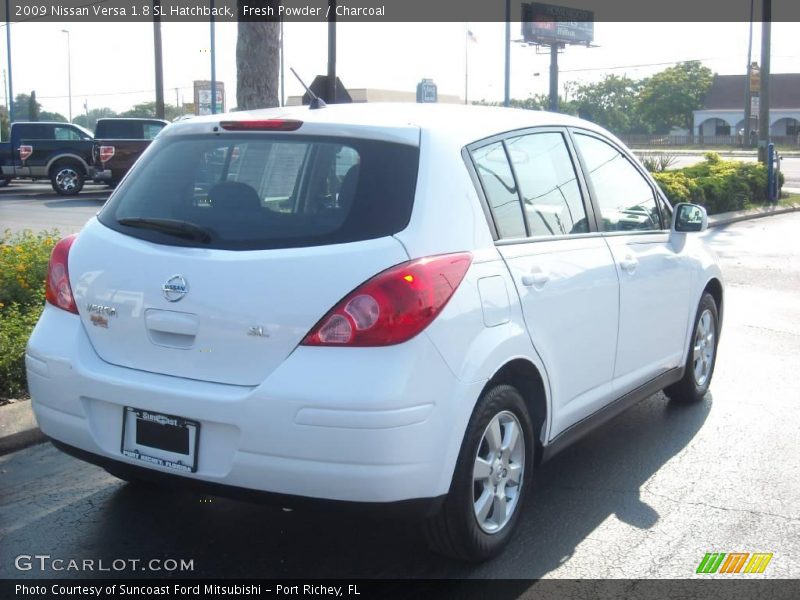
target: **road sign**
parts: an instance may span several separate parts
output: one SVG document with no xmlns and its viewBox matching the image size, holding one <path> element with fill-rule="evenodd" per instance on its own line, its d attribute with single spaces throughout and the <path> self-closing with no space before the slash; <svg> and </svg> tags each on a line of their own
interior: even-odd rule
<svg viewBox="0 0 800 600">
<path fill-rule="evenodd" d="M 438 102 L 438 90 L 437 86 L 432 79 L 423 79 L 417 84 L 416 97 L 416 101 L 419 103 L 434 103 Z"/>
<path fill-rule="evenodd" d="M 751 97 L 751 115 L 760 115 L 760 101 L 759 96 L 755 95 Z"/>
<path fill-rule="evenodd" d="M 333 100 L 326 97 L 327 93 L 327 75 L 317 75 L 309 87 L 315 95 L 322 99 L 327 103 L 333 103 Z M 352 99 L 349 93 L 338 77 L 336 79 L 336 96 L 335 103 L 351 103 Z M 302 97 L 302 104 L 307 105 L 311 103 L 311 97 L 306 91 Z"/>
<path fill-rule="evenodd" d="M 196 80 L 194 83 L 194 103 L 196 115 L 208 115 L 212 114 L 211 97 L 211 81 L 200 81 Z M 216 113 L 220 114 L 225 112 L 225 96 L 224 83 L 220 81 L 216 81 Z"/>
<path fill-rule="evenodd" d="M 759 67 L 755 64 L 752 64 L 750 71 L 750 92 L 760 92 L 760 84 L 761 76 Z"/>
<path fill-rule="evenodd" d="M 540 3 L 522 4 L 522 34 L 525 41 L 529 43 L 540 44 L 582 44 L 589 45 L 593 40 L 593 31 L 594 13 L 590 11 Z"/>
</svg>

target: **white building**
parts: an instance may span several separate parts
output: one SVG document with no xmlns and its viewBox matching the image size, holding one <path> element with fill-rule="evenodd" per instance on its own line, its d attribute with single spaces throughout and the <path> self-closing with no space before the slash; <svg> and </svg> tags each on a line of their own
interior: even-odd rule
<svg viewBox="0 0 800 600">
<path fill-rule="evenodd" d="M 700 136 L 727 136 L 736 135 L 745 128 L 744 119 L 745 93 L 746 75 L 715 75 L 712 86 L 705 98 L 703 109 L 694 111 L 694 134 Z M 786 142 L 797 143 L 800 136 L 800 72 L 770 75 L 770 136 L 776 138 L 786 138 Z M 758 115 L 753 113 L 751 123 L 751 130 L 757 129 Z"/>
</svg>

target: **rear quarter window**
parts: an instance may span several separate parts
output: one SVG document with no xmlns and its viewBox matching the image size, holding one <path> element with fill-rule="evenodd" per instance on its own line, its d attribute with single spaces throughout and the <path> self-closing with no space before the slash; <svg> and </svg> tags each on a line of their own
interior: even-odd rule
<svg viewBox="0 0 800 600">
<path fill-rule="evenodd" d="M 229 249 L 262 249 L 311 246 L 350 242 L 392 235 L 404 229 L 409 221 L 416 187 L 419 153 L 418 147 L 373 140 L 322 137 L 248 134 L 244 135 L 166 137 L 156 139 L 123 184 L 112 197 L 98 216 L 103 224 L 123 233 L 158 243 Z M 133 227 L 119 222 L 145 219 L 187 223 L 208 233 L 204 241 L 193 240 L 141 225 Z"/>
</svg>

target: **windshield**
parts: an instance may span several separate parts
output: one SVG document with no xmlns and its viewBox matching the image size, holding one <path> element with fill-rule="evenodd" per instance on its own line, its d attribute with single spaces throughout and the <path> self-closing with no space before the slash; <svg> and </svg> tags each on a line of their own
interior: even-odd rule
<svg viewBox="0 0 800 600">
<path fill-rule="evenodd" d="M 157 243 L 225 249 L 266 249 L 342 243 L 393 235 L 403 229 L 409 221 L 415 191 L 419 151 L 417 147 L 374 140 L 248 134 L 239 136 L 188 136 L 157 139 L 98 216 L 101 222 L 112 229 Z M 204 232 L 200 235 L 186 235 L 188 230 Z"/>
</svg>

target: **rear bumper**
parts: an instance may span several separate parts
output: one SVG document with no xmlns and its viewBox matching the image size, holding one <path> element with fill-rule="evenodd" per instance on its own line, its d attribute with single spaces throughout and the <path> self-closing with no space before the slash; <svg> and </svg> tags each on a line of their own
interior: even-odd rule
<svg viewBox="0 0 800 600">
<path fill-rule="evenodd" d="M 204 484 L 291 496 L 361 503 L 392 503 L 405 500 L 438 498 L 448 491 L 466 423 L 484 382 L 467 383 L 457 380 L 424 333 L 406 344 L 378 349 L 297 348 L 261 385 L 251 388 L 190 380 L 115 366 L 101 360 L 92 347 L 77 316 L 47 305 L 29 342 L 26 359 L 33 408 L 42 431 L 51 438 L 82 453 L 91 462 L 108 461 L 149 472 L 177 482 L 186 479 Z M 197 472 L 185 474 L 125 457 L 120 452 L 123 412 L 125 406 L 197 420 L 201 423 Z"/>
<path fill-rule="evenodd" d="M 113 175 L 113 171 L 110 169 L 94 169 L 93 171 L 92 178 L 96 181 L 101 182 L 105 182 L 110 181 L 114 179 Z"/>
<path fill-rule="evenodd" d="M 183 477 L 175 477 L 170 474 L 130 464 L 88 452 L 52 439 L 53 446 L 67 454 L 84 461 L 101 467 L 118 476 L 128 479 L 137 479 L 157 484 L 175 490 L 187 491 L 288 508 L 321 511 L 331 510 L 362 515 L 367 514 L 379 517 L 387 517 L 413 519 L 425 519 L 436 514 L 446 497 L 418 498 L 393 502 L 354 502 L 320 499 L 261 491 Z"/>
</svg>

